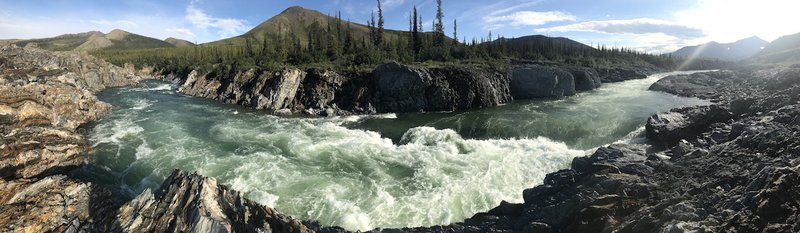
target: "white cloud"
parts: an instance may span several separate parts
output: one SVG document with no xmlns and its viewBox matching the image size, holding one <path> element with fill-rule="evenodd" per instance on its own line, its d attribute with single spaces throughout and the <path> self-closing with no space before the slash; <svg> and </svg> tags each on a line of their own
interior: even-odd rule
<svg viewBox="0 0 800 233">
<path fill-rule="evenodd" d="M 218 18 L 207 15 L 204 11 L 195 6 L 195 1 L 193 1 L 187 6 L 185 19 L 193 25 L 193 26 L 205 31 L 210 29 L 214 29 L 220 37 L 219 39 L 227 37 L 237 36 L 245 32 L 250 29 L 246 20 L 229 18 Z"/>
<path fill-rule="evenodd" d="M 502 28 L 510 26 L 516 27 L 523 26 L 534 26 L 543 25 L 551 22 L 568 21 L 572 21 L 576 20 L 576 17 L 570 14 L 558 11 L 537 12 L 533 11 L 518 11 L 511 14 L 505 15 L 491 15 L 483 17 L 483 19 L 486 24 L 486 28 L 490 30 Z"/>
<path fill-rule="evenodd" d="M 171 29 L 167 29 L 168 32 L 176 34 L 178 36 L 170 36 L 172 37 L 193 39 L 197 37 L 197 35 L 189 29 L 185 28 L 175 28 Z"/>
<path fill-rule="evenodd" d="M 632 34 L 636 35 L 651 34 L 656 34 L 658 33 L 682 39 L 693 39 L 700 38 L 705 36 L 702 30 L 662 20 L 646 18 L 637 18 L 639 19 L 619 20 L 589 21 L 566 25 L 547 28 L 537 29 L 538 32 L 546 33 L 553 32 L 593 32 L 609 34 Z"/>
<path fill-rule="evenodd" d="M 381 0 L 382 6 L 382 7 L 384 10 L 395 7 L 400 6 L 405 3 L 405 0 L 383 0 L 382 2 Z"/>
<path fill-rule="evenodd" d="M 767 40 L 773 40 L 780 36 L 800 32 L 800 16 L 797 12 L 800 7 L 800 1 L 794 0 L 762 0 L 756 1 L 734 0 L 699 0 L 694 6 L 686 10 L 678 12 L 675 16 L 679 23 L 703 29 L 709 35 L 710 39 L 720 42 L 729 42 L 755 35 Z"/>
</svg>

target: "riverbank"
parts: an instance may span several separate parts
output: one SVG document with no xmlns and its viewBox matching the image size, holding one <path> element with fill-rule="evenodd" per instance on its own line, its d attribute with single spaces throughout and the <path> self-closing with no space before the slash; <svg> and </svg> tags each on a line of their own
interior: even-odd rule
<svg viewBox="0 0 800 233">
<path fill-rule="evenodd" d="M 590 156 L 574 158 L 570 169 L 548 174 L 541 185 L 524 191 L 522 204 L 503 203 L 486 213 L 477 214 L 463 222 L 437 227 L 394 229 L 408 232 L 445 231 L 528 231 L 645 232 L 678 230 L 719 231 L 725 230 L 790 232 L 800 230 L 797 221 L 800 204 L 797 200 L 800 175 L 798 168 L 798 119 L 800 99 L 800 72 L 796 67 L 783 70 L 746 72 L 740 71 L 734 73 L 742 82 L 714 82 L 714 88 L 693 88 L 703 92 L 688 91 L 681 85 L 661 85 L 662 90 L 713 99 L 720 104 L 714 106 L 685 108 L 655 115 L 648 120 L 647 135 L 656 146 L 613 145 L 599 149 Z M 11 47 L 2 47 L 2 102 L 0 106 L 0 131 L 3 135 L 1 164 L 0 226 L 9 231 L 252 231 L 263 229 L 280 232 L 341 232 L 341 228 L 324 228 L 315 222 L 304 222 L 279 214 L 275 210 L 256 203 L 210 178 L 178 171 L 173 172 L 159 188 L 145 191 L 126 203 L 116 202 L 110 191 L 69 175 L 69 171 L 84 164 L 82 153 L 88 149 L 85 137 L 76 127 L 105 115 L 113 107 L 97 100 L 93 93 L 109 86 L 131 85 L 142 79 L 131 70 L 121 69 L 87 56 Z M 664 82 L 682 83 L 694 79 L 667 77 Z M 713 79 L 730 80 L 732 75 L 710 75 Z"/>
</svg>

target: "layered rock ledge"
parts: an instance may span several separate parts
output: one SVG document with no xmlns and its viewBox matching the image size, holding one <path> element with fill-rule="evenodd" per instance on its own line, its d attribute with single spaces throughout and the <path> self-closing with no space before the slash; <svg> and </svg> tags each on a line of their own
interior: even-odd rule
<svg viewBox="0 0 800 233">
<path fill-rule="evenodd" d="M 556 98 L 573 95 L 600 87 L 603 82 L 614 82 L 647 77 L 648 71 L 633 69 L 617 69 L 603 70 L 602 74 L 591 68 L 573 66 L 534 64 L 519 64 L 506 67 L 482 67 L 451 65 L 429 68 L 392 62 L 378 67 L 370 73 L 340 74 L 329 70 L 312 69 L 304 70 L 289 68 L 278 71 L 265 71 L 254 69 L 228 74 L 206 73 L 195 70 L 183 77 L 172 74 L 163 75 L 164 79 L 180 84 L 179 92 L 192 96 L 207 98 L 230 104 L 235 104 L 280 114 L 300 113 L 323 116 L 356 114 L 446 111 L 465 110 L 496 106 L 510 102 L 515 99 Z"/>
</svg>

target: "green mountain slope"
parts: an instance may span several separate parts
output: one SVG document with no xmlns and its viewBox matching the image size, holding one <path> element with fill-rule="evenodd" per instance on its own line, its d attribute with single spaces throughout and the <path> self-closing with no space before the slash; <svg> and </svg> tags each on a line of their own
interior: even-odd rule
<svg viewBox="0 0 800 233">
<path fill-rule="evenodd" d="M 175 47 L 188 47 L 195 46 L 195 44 L 189 41 L 175 38 L 170 37 L 170 38 L 165 39 L 164 41 L 171 44 Z"/>
<path fill-rule="evenodd" d="M 330 29 L 331 32 L 337 32 L 337 25 L 342 33 L 351 32 L 353 37 L 361 38 L 365 38 L 369 37 L 369 29 L 366 25 L 353 22 L 348 23 L 347 19 L 341 19 L 341 21 L 335 17 L 327 15 L 315 10 L 307 9 L 297 6 L 288 8 L 279 14 L 267 20 L 244 34 L 240 36 L 207 43 L 202 45 L 209 46 L 234 45 L 244 45 L 248 39 L 255 42 L 262 42 L 265 38 L 271 41 L 277 39 L 279 35 L 285 38 L 294 37 L 298 39 L 302 44 L 307 44 L 309 36 L 315 28 L 322 29 Z M 385 30 L 384 37 L 387 41 L 397 40 L 409 35 L 407 31 Z"/>
<path fill-rule="evenodd" d="M 135 49 L 158 48 L 174 47 L 175 46 L 164 41 L 131 33 L 123 30 L 116 29 L 106 34 L 96 31 L 73 34 L 69 34 L 48 38 L 26 40 L 22 40 L 14 42 L 17 46 L 38 46 L 39 48 L 56 51 L 85 50 L 108 49 Z"/>
</svg>

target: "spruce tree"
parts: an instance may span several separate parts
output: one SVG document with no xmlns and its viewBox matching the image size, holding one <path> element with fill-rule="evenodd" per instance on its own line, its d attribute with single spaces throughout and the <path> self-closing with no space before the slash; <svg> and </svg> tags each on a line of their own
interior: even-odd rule
<svg viewBox="0 0 800 233">
<path fill-rule="evenodd" d="M 382 13 L 381 2 L 382 1 L 378 0 L 377 1 L 378 18 L 377 27 L 374 44 L 380 47 L 382 43 L 383 44 L 384 40 L 383 36 L 384 24 L 384 19 Z"/>
<path fill-rule="evenodd" d="M 436 21 L 434 24 L 434 40 L 433 42 L 434 46 L 443 46 L 444 44 L 445 38 L 443 20 L 444 15 L 442 9 L 442 0 L 437 0 L 437 6 Z"/>
</svg>

